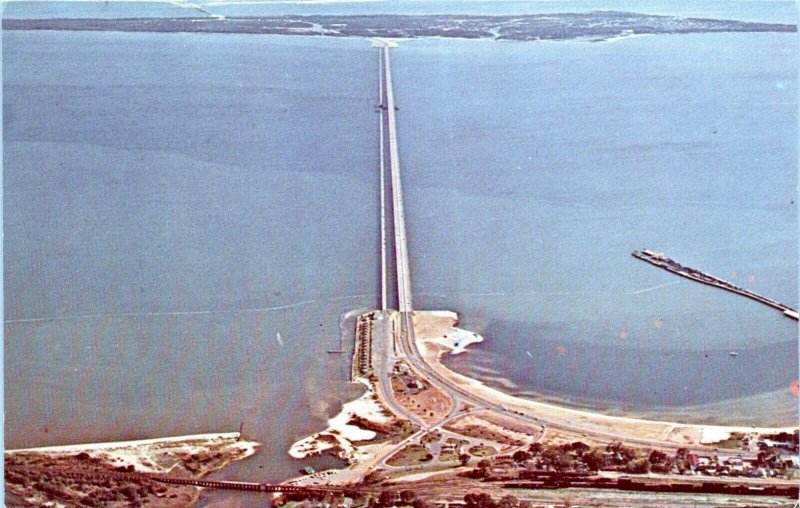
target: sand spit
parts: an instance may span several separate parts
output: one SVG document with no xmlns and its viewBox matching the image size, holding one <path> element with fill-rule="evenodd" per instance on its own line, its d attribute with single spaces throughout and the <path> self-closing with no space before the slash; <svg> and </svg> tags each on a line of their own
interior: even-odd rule
<svg viewBox="0 0 800 508">
<path fill-rule="evenodd" d="M 243 440 L 238 432 L 232 433 L 202 434 L 130 441 L 80 444 L 20 449 L 5 451 L 6 456 L 17 454 L 39 454 L 51 456 L 65 456 L 83 453 L 115 467 L 133 466 L 137 472 L 158 473 L 168 473 L 176 466 L 182 463 L 182 458 L 214 451 L 220 452 L 234 460 L 240 460 L 254 455 L 260 445 L 256 442 Z"/>
<path fill-rule="evenodd" d="M 444 346 L 450 350 L 450 354 L 462 354 L 470 345 L 482 342 L 485 339 L 476 333 L 465 330 L 455 327 L 451 327 L 438 337 L 428 338 L 428 342 L 439 344 Z M 449 317 L 442 313 L 441 317 L 445 319 Z M 457 316 L 453 313 L 453 318 L 457 320 Z"/>
<path fill-rule="evenodd" d="M 352 401 L 344 404 L 341 411 L 328 421 L 328 427 L 324 430 L 307 437 L 293 444 L 289 451 L 289 455 L 295 458 L 300 459 L 319 454 L 327 450 L 336 449 L 340 458 L 352 463 L 356 463 L 363 459 L 365 455 L 356 442 L 370 441 L 378 435 L 373 431 L 365 429 L 350 423 L 356 416 L 375 423 L 386 424 L 392 421 L 378 401 L 372 384 L 364 378 L 356 378 L 368 388 L 363 395 Z"/>
<path fill-rule="evenodd" d="M 252 456 L 260 443 L 242 440 L 239 433 L 218 433 L 121 442 L 95 443 L 8 450 L 4 456 L 6 494 L 14 505 L 35 506 L 151 506 L 163 508 L 184 508 L 194 506 L 199 502 L 202 492 L 200 488 L 188 485 L 168 484 L 154 480 L 149 474 L 160 474 L 172 477 L 199 479 L 236 461 Z"/>
</svg>

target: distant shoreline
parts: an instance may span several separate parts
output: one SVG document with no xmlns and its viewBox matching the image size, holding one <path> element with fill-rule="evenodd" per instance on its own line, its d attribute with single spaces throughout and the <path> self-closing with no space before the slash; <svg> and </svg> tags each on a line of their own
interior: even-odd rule
<svg viewBox="0 0 800 508">
<path fill-rule="evenodd" d="M 99 18 L 2 19 L 3 30 L 117 31 L 124 32 L 210 33 L 257 34 L 410 39 L 426 37 L 445 38 L 532 41 L 551 41 L 581 39 L 599 41 L 637 35 L 740 32 L 768 32 L 797 33 L 797 25 L 679 17 L 608 11 L 597 12 L 510 16 L 456 15 L 292 15 L 245 17 L 120 18 L 115 19 Z"/>
</svg>

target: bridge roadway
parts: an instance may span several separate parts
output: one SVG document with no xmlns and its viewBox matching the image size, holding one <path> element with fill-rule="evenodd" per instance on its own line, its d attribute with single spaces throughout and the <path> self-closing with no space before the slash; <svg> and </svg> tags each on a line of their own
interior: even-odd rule
<svg viewBox="0 0 800 508">
<path fill-rule="evenodd" d="M 572 433 L 579 433 L 602 440 L 617 440 L 625 443 L 673 451 L 686 446 L 661 439 L 645 439 L 577 425 L 563 419 L 548 418 L 538 414 L 532 415 L 508 408 L 495 401 L 481 396 L 452 382 L 427 364 L 417 346 L 414 333 L 410 269 L 404 213 L 397 139 L 396 112 L 388 45 L 380 48 L 383 55 L 383 81 L 385 88 L 386 103 L 383 108 L 387 113 L 389 157 L 391 179 L 397 279 L 397 288 L 400 316 L 400 328 L 396 334 L 400 354 L 406 358 L 412 366 L 430 382 L 434 383 L 453 399 L 453 408 L 448 418 L 458 412 L 459 400 L 483 408 L 488 409 L 525 423 Z M 710 451 L 708 447 L 696 446 L 697 451 Z M 390 398 L 392 393 L 386 393 Z"/>
<path fill-rule="evenodd" d="M 393 216 L 397 278 L 398 308 L 401 314 L 410 314 L 413 310 L 411 285 L 404 212 L 397 137 L 396 112 L 388 45 L 381 48 L 383 55 L 386 103 L 385 108 L 387 115 L 389 155 L 389 165 L 391 180 Z"/>
<path fill-rule="evenodd" d="M 383 51 L 379 51 L 379 81 L 380 115 L 379 119 L 380 161 L 380 191 L 381 253 L 381 310 L 385 313 L 388 309 L 388 291 L 387 274 L 388 270 L 387 255 L 386 207 L 385 172 L 385 158 L 384 110 L 385 102 L 384 98 L 383 69 Z"/>
</svg>

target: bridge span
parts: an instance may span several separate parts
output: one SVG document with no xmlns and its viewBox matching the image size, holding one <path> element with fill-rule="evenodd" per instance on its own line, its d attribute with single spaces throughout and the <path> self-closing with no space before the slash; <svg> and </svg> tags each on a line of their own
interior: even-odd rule
<svg viewBox="0 0 800 508">
<path fill-rule="evenodd" d="M 398 148 L 396 120 L 396 106 L 393 91 L 391 65 L 388 46 L 382 46 L 381 51 L 383 56 L 382 61 L 383 65 L 382 80 L 384 84 L 386 102 L 382 109 L 386 111 L 387 121 L 389 157 L 389 169 L 391 181 L 393 219 L 397 280 L 398 309 L 402 315 L 407 315 L 413 311 L 411 282 L 406 233 Z"/>
</svg>

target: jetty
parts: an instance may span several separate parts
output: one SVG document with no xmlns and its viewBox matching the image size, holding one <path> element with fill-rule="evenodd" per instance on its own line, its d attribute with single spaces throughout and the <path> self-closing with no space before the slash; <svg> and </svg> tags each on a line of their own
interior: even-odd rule
<svg viewBox="0 0 800 508">
<path fill-rule="evenodd" d="M 659 252 L 644 249 L 640 251 L 633 251 L 631 256 L 673 273 L 691 280 L 722 289 L 751 299 L 781 311 L 785 316 L 798 321 L 798 310 L 749 290 L 745 289 L 730 282 L 690 267 L 685 266 Z"/>
</svg>

